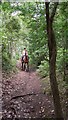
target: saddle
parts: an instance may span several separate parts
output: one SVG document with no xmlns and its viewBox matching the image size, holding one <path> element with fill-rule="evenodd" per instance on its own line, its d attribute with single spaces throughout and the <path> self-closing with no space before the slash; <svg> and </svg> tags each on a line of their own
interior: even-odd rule
<svg viewBox="0 0 68 120">
<path fill-rule="evenodd" d="M 29 56 L 25 55 L 23 56 L 22 57 L 22 62 L 27 63 L 28 63 L 28 57 Z"/>
</svg>

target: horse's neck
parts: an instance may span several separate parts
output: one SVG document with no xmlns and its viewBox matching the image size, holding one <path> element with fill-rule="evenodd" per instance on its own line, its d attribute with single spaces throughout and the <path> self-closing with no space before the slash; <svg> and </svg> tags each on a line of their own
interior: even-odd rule
<svg viewBox="0 0 68 120">
<path fill-rule="evenodd" d="M 24 59 L 27 59 L 27 55 L 25 53 Z"/>
<path fill-rule="evenodd" d="M 24 56 L 23 60 L 25 61 L 23 62 L 28 62 L 28 56 L 26 56 L 28 55 Z"/>
<path fill-rule="evenodd" d="M 27 56 L 24 57 L 27 59 Z"/>
</svg>

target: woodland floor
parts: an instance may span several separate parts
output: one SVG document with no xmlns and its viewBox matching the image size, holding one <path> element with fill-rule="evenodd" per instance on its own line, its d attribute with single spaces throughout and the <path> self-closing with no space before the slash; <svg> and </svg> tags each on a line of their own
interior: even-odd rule
<svg viewBox="0 0 68 120">
<path fill-rule="evenodd" d="M 36 71 L 33 71 L 31 70 L 28 72 L 23 71 L 19 70 L 17 74 L 12 74 L 14 75 L 7 77 L 9 76 L 3 76 L 3 84 L 2 88 L 3 90 L 3 94 L 2 98 L 3 96 L 2 102 L 3 100 L 2 108 L 3 118 L 6 118 L 6 119 L 7 120 L 7 118 L 10 118 L 13 120 L 14 120 L 14 117 L 19 118 L 50 118 L 54 117 L 54 108 L 53 103 L 52 96 L 49 96 L 43 93 L 42 90 L 43 86 L 41 80 L 41 78 L 37 75 Z"/>
</svg>

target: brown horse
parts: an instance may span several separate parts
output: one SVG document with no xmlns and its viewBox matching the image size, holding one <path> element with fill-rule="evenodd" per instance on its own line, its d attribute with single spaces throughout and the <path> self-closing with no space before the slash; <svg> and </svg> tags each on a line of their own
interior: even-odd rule
<svg viewBox="0 0 68 120">
<path fill-rule="evenodd" d="M 22 56 L 22 70 L 27 71 L 29 71 L 29 59 L 27 55 L 23 55 L 25 56 Z"/>
</svg>

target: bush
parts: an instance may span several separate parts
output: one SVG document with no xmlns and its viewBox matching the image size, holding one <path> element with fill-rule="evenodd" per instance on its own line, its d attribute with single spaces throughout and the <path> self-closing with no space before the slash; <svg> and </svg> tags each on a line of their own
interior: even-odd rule
<svg viewBox="0 0 68 120">
<path fill-rule="evenodd" d="M 43 61 L 42 61 L 40 66 L 39 66 L 37 70 L 41 76 L 41 77 L 45 77 L 49 75 L 49 65 L 45 60 Z"/>
<path fill-rule="evenodd" d="M 3 52 L 2 57 L 2 68 L 3 70 L 8 71 L 12 70 L 16 63 L 14 60 L 12 62 L 9 56 L 6 52 Z"/>
</svg>

